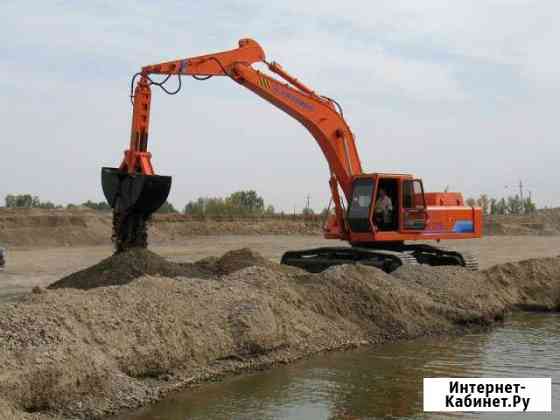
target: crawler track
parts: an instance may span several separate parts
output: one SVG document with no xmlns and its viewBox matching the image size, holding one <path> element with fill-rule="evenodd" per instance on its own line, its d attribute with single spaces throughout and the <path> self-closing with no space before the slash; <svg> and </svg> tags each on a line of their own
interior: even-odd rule
<svg viewBox="0 0 560 420">
<path fill-rule="evenodd" d="M 415 245 L 407 245 L 403 244 L 385 249 L 354 247 L 326 247 L 297 251 L 288 251 L 282 256 L 281 263 L 287 265 L 298 267 L 314 273 L 320 272 L 332 266 L 347 264 L 362 264 L 376 267 L 389 273 L 404 265 L 418 265 L 422 264 L 434 266 L 461 266 L 474 271 L 478 270 L 478 260 L 470 254 L 442 249 L 423 244 Z"/>
</svg>

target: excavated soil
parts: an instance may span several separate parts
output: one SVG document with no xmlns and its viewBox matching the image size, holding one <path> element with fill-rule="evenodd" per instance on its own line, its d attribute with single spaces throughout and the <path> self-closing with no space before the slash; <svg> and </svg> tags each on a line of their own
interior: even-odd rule
<svg viewBox="0 0 560 420">
<path fill-rule="evenodd" d="M 249 266 L 274 266 L 274 263 L 268 261 L 260 255 L 247 248 L 230 251 L 219 258 L 213 257 L 206 258 L 194 263 L 178 263 L 172 262 L 146 249 L 136 248 L 109 257 L 88 268 L 69 275 L 48 286 L 48 289 L 71 288 L 87 290 L 99 287 L 115 286 L 128 284 L 135 279 L 145 275 L 156 275 L 169 278 L 186 277 L 209 278 L 228 274 Z"/>
<path fill-rule="evenodd" d="M 271 263 L 252 251 L 244 249 L 188 265 L 170 263 L 148 251 L 121 254 L 54 284 L 50 290 L 37 289 L 20 302 L 0 306 L 0 418 L 20 419 L 95 418 L 160 399 L 172 391 L 198 383 L 245 371 L 264 368 L 326 351 L 428 335 L 451 334 L 492 325 L 514 309 L 556 310 L 560 308 L 560 258 L 537 259 L 501 265 L 476 273 L 449 267 L 402 267 L 390 275 L 374 268 L 359 265 L 334 267 L 317 275 Z M 112 276 L 111 270 L 122 274 Z"/>
</svg>

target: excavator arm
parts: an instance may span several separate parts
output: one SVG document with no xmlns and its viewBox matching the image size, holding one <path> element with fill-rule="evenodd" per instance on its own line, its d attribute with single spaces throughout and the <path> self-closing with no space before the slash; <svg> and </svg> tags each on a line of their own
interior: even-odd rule
<svg viewBox="0 0 560 420">
<path fill-rule="evenodd" d="M 121 169 L 126 169 L 131 173 L 138 171 L 147 175 L 155 174 L 147 156 L 142 156 L 147 150 L 147 143 L 151 95 L 150 88 L 152 75 L 189 75 L 196 78 L 218 76 L 227 76 L 285 112 L 303 124 L 317 141 L 326 158 L 332 173 L 336 178 L 348 200 L 350 197 L 352 176 L 363 172 L 352 132 L 332 100 L 322 97 L 290 75 L 279 64 L 266 62 L 264 52 L 257 42 L 249 39 L 244 39 L 239 42 L 239 48 L 228 51 L 167 62 L 143 67 L 134 96 L 133 124 L 131 132 L 131 153 L 123 163 Z M 252 67 L 252 63 L 265 63 L 269 70 L 281 77 L 284 83 Z"/>
<path fill-rule="evenodd" d="M 331 176 L 330 181 L 331 191 L 339 226 L 344 226 L 342 206 L 338 191 L 339 185 L 348 202 L 351 198 L 353 177 L 362 173 L 361 164 L 352 132 L 347 124 L 337 103 L 329 98 L 321 96 L 289 74 L 278 63 L 266 61 L 264 52 L 258 43 L 250 39 L 241 39 L 237 49 L 145 66 L 133 77 L 133 82 L 139 78 L 131 98 L 133 102 L 133 114 L 129 149 L 125 151 L 123 160 L 119 168 L 103 168 L 102 184 L 106 197 L 113 208 L 119 208 L 119 215 L 141 213 L 145 219 L 167 199 L 171 182 L 171 178 L 156 175 L 151 162 L 151 155 L 147 150 L 151 104 L 151 85 L 161 87 L 166 93 L 175 94 L 181 89 L 183 76 L 191 76 L 199 80 L 205 80 L 214 76 L 227 76 L 302 123 L 316 140 L 329 165 Z M 279 76 L 281 81 L 254 68 L 254 63 L 264 63 L 270 71 Z M 171 76 L 177 76 L 179 85 L 175 91 L 169 91 L 164 85 Z M 166 75 L 163 81 L 152 80 L 154 75 Z M 115 236 L 122 235 L 116 231 Z"/>
</svg>

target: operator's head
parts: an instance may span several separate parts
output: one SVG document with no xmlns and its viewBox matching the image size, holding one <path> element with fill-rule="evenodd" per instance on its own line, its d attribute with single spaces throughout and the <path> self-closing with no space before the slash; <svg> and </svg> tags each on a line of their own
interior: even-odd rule
<svg viewBox="0 0 560 420">
<path fill-rule="evenodd" d="M 386 192 L 382 187 L 379 191 L 379 196 L 382 198 L 386 196 Z"/>
</svg>

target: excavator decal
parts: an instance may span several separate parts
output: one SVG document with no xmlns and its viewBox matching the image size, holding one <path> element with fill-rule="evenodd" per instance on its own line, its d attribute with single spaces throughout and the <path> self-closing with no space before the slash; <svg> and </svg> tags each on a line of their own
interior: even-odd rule
<svg viewBox="0 0 560 420">
<path fill-rule="evenodd" d="M 263 88 L 269 89 L 271 88 L 270 83 L 269 81 L 262 77 L 260 77 L 259 80 L 259 85 Z"/>
<path fill-rule="evenodd" d="M 292 94 L 289 90 L 286 89 L 282 86 L 277 84 L 273 84 L 272 89 L 275 93 L 279 95 L 284 97 L 300 107 L 305 109 L 308 111 L 313 111 L 314 109 L 313 105 L 309 104 L 302 100 L 297 96 Z"/>
<path fill-rule="evenodd" d="M 117 253 L 129 248 L 147 246 L 147 223 L 150 217 L 167 199 L 171 185 L 171 177 L 155 174 L 148 148 L 148 137 L 151 106 L 151 89 L 154 85 L 172 96 L 182 89 L 183 77 L 190 76 L 198 80 L 206 80 L 216 76 L 228 77 L 242 87 L 247 89 L 300 122 L 316 141 L 328 163 L 330 177 L 329 182 L 334 212 L 327 217 L 324 228 L 325 238 L 348 241 L 351 247 L 327 247 L 310 250 L 286 252 L 282 258 L 282 263 L 301 267 L 309 271 L 320 271 L 333 265 L 355 263 L 370 265 L 390 271 L 404 264 L 459 265 L 472 269 L 477 267 L 476 261 L 469 256 L 423 243 L 408 243 L 413 241 L 465 239 L 480 237 L 482 228 L 482 209 L 465 206 L 461 193 L 441 192 L 425 193 L 421 180 L 410 174 L 367 173 L 363 171 L 354 136 L 344 117 L 342 108 L 336 100 L 319 94 L 285 71 L 279 63 L 267 61 L 262 47 L 253 39 L 241 39 L 236 49 L 145 66 L 133 76 L 130 95 L 133 107 L 130 143 L 118 168 L 102 168 L 102 185 L 105 196 L 113 209 L 113 235 Z M 255 69 L 254 63 L 265 64 L 269 71 L 281 79 Z M 176 89 L 169 89 L 165 83 L 174 75 L 177 79 Z"/>
</svg>

